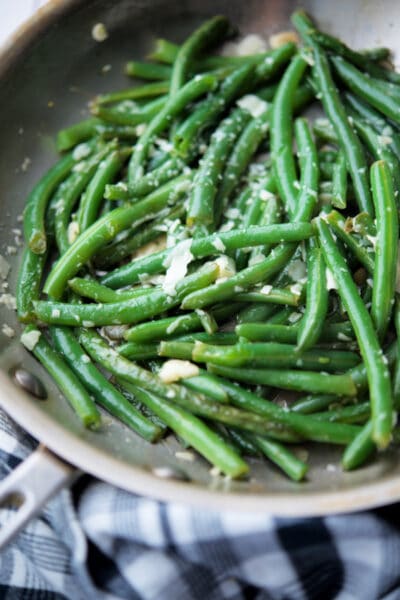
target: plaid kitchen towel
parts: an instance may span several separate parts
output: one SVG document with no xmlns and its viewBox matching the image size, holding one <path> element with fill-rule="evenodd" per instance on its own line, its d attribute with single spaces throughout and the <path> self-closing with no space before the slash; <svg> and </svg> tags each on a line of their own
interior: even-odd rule
<svg viewBox="0 0 400 600">
<path fill-rule="evenodd" d="M 0 556 L 0 599 L 5 600 L 95 600 L 271 600 L 333 599 L 350 600 L 400 599 L 400 507 L 396 505 L 364 513 L 309 519 L 277 519 L 268 515 L 209 512 L 177 504 L 167 504 L 131 494 L 89 477 L 85 475 L 69 490 L 63 490 Z M 0 411 L 0 473 L 2 478 L 34 449 L 36 442 Z M 0 514 L 0 522 L 8 516 L 4 509 Z"/>
</svg>

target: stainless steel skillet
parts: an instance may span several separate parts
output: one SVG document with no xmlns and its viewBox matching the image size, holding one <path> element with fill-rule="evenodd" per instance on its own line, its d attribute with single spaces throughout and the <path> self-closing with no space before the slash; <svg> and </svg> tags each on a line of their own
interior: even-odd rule
<svg viewBox="0 0 400 600">
<path fill-rule="evenodd" d="M 356 510 L 400 500 L 400 450 L 385 453 L 372 464 L 354 473 L 343 473 L 339 467 L 339 451 L 329 447 L 314 448 L 310 454 L 311 468 L 308 482 L 301 484 L 292 483 L 263 462 L 253 461 L 251 479 L 233 482 L 211 476 L 207 464 L 199 458 L 190 463 L 177 457 L 178 444 L 172 437 L 153 447 L 107 416 L 101 433 L 83 430 L 60 394 L 41 368 L 18 343 L 19 328 L 13 311 L 0 303 L 0 320 L 15 329 L 17 335 L 13 340 L 0 333 L 0 406 L 42 444 L 39 450 L 0 485 L 0 497 L 3 501 L 14 493 L 25 499 L 15 521 L 1 531 L 0 542 L 38 510 L 43 502 L 72 476 L 75 467 L 128 490 L 166 500 L 188 503 L 212 509 L 267 512 L 277 515 L 313 515 Z M 283 0 L 186 0 L 172 3 L 167 0 L 54 0 L 16 34 L 0 57 L 0 127 L 2 148 L 0 164 L 0 251 L 5 257 L 7 246 L 15 246 L 15 233 L 28 191 L 40 175 L 55 159 L 54 134 L 61 127 L 83 118 L 82 106 L 98 92 L 126 86 L 121 70 L 126 58 L 143 56 L 156 35 L 179 40 L 199 22 L 215 13 L 225 13 L 245 32 L 258 32 L 265 35 L 289 28 L 288 18 L 297 3 Z M 323 27 L 339 35 L 356 48 L 384 44 L 398 51 L 400 43 L 395 25 L 400 16 L 400 5 L 394 0 L 369 1 L 363 0 L 310 0 L 303 3 Z M 39 376 L 47 388 L 48 400 L 41 401 L 30 396 L 15 385 L 9 373 L 12 369 L 20 365 Z M 108 39 L 100 44 L 92 40 L 91 29 L 98 22 L 104 22 L 109 33 Z M 10 290 L 14 290 L 19 254 L 6 257 L 11 266 L 9 280 Z"/>
</svg>

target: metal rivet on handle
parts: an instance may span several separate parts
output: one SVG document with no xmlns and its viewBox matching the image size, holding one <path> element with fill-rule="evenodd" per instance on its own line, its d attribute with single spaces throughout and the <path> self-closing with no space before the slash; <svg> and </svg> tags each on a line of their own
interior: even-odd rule
<svg viewBox="0 0 400 600">
<path fill-rule="evenodd" d="M 21 367 L 15 367 L 10 373 L 13 379 L 19 386 L 32 395 L 38 399 L 43 400 L 47 399 L 47 392 L 45 387 L 41 381 L 34 375 L 28 371 Z"/>
</svg>

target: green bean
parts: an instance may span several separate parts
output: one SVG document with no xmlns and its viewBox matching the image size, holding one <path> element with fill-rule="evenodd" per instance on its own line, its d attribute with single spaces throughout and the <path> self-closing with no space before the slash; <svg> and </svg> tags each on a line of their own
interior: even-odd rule
<svg viewBox="0 0 400 600">
<path fill-rule="evenodd" d="M 290 451 L 281 444 L 277 442 L 266 439 L 256 435 L 254 438 L 251 438 L 264 455 L 272 462 L 281 468 L 289 477 L 295 481 L 299 481 L 303 480 L 308 470 L 308 465 L 299 459 Z"/>
<path fill-rule="evenodd" d="M 70 404 L 84 426 L 93 429 L 97 429 L 101 423 L 101 416 L 96 406 L 83 385 L 60 356 L 50 345 L 37 327 L 33 325 L 27 325 L 21 338 L 22 343 L 28 342 L 27 347 L 51 376 L 56 383 L 58 387 Z M 33 345 L 27 336 L 37 336 L 37 342 Z"/>
<path fill-rule="evenodd" d="M 150 144 L 154 137 L 162 133 L 170 124 L 173 119 L 192 102 L 200 96 L 204 95 L 215 87 L 216 83 L 216 78 L 211 75 L 205 75 L 201 76 L 197 76 L 175 94 L 170 96 L 166 104 L 148 124 L 145 131 L 140 137 L 136 145 L 129 164 L 128 177 L 128 183 L 132 184 L 137 181 L 142 177 L 143 173 L 144 162 L 147 157 Z"/>
<path fill-rule="evenodd" d="M 179 50 L 179 46 L 174 43 L 162 38 L 157 38 L 154 42 L 153 48 L 151 52 L 147 57 L 149 60 L 168 64 L 172 64 L 175 60 Z"/>
<path fill-rule="evenodd" d="M 352 118 L 355 128 L 365 143 L 367 148 L 375 160 L 383 160 L 387 162 L 393 178 L 396 189 L 400 190 L 400 176 L 399 172 L 400 168 L 400 162 L 396 155 L 392 151 L 385 142 L 384 136 L 377 135 L 372 127 L 356 118 Z M 353 116 L 354 117 L 355 112 L 352 112 Z"/>
<path fill-rule="evenodd" d="M 399 229 L 397 210 L 391 173 L 387 164 L 383 161 L 377 161 L 371 167 L 371 180 L 372 194 L 375 207 L 377 234 L 373 281 L 371 315 L 378 335 L 382 340 L 388 327 L 395 298 Z"/>
<path fill-rule="evenodd" d="M 347 169 L 345 155 L 339 151 L 337 161 L 333 164 L 332 179 L 332 205 L 337 208 L 343 209 L 346 208 L 347 201 L 346 197 L 347 191 Z"/>
<path fill-rule="evenodd" d="M 218 402 L 225 403 L 229 403 L 228 393 L 219 385 L 218 379 L 205 371 L 200 371 L 198 376 L 194 376 L 185 378 L 180 381 L 181 384 L 189 389 L 199 393 Z"/>
<path fill-rule="evenodd" d="M 172 157 L 159 167 L 143 176 L 140 180 L 131 185 L 121 182 L 114 185 L 108 184 L 105 189 L 104 197 L 111 200 L 129 200 L 135 198 L 139 198 L 148 194 L 178 175 L 184 170 L 185 164 L 179 157 Z"/>
<path fill-rule="evenodd" d="M 149 218 L 167 206 L 172 193 L 177 194 L 185 192 L 190 181 L 190 176 L 182 176 L 166 184 L 159 189 L 135 204 L 125 207 L 118 208 L 103 216 L 77 238 L 52 269 L 45 283 L 44 290 L 49 296 L 56 299 L 60 298 L 69 279 L 73 277 L 87 261 L 91 259 L 102 246 L 114 239 L 119 232 L 130 227 L 141 219 Z"/>
<path fill-rule="evenodd" d="M 370 75 L 382 79 L 387 79 L 395 83 L 400 83 L 400 76 L 395 72 L 377 65 L 376 62 L 371 60 L 368 54 L 363 53 L 352 50 L 336 38 L 324 32 L 316 31 L 312 33 L 314 40 L 326 49 L 331 51 L 335 54 L 340 56 L 346 59 L 350 62 Z"/>
<path fill-rule="evenodd" d="M 162 211 L 157 218 L 145 224 L 140 225 L 131 232 L 123 239 L 110 244 L 102 248 L 96 254 L 94 258 L 95 264 L 104 268 L 120 262 L 127 257 L 131 257 L 135 252 L 150 242 L 154 240 L 156 245 L 159 238 L 162 246 L 162 240 L 163 232 L 166 222 L 172 222 L 177 219 L 179 220 L 185 213 L 185 207 L 178 205 L 170 210 Z"/>
<path fill-rule="evenodd" d="M 337 397 L 330 394 L 324 395 L 309 395 L 300 398 L 294 402 L 290 404 L 290 410 L 297 413 L 306 414 L 310 414 L 317 413 L 324 410 L 330 409 L 330 406 L 334 404 L 338 401 Z"/>
<path fill-rule="evenodd" d="M 261 398 L 257 395 L 225 379 L 218 378 L 220 384 L 227 392 L 233 405 L 246 411 L 251 411 L 266 418 L 291 428 L 304 438 L 310 440 L 329 443 L 346 444 L 352 441 L 360 430 L 357 426 L 319 421 L 319 422 L 307 415 L 297 414 L 287 410 L 264 398 Z M 221 370 L 227 368 L 217 367 Z"/>
<path fill-rule="evenodd" d="M 297 118 L 294 123 L 295 135 L 298 151 L 298 155 L 301 173 L 299 193 L 296 202 L 296 207 L 301 207 L 302 218 L 305 222 L 311 219 L 318 196 L 319 171 L 317 150 L 311 134 L 307 120 L 303 118 Z"/>
<path fill-rule="evenodd" d="M 346 351 L 336 351 L 319 349 L 309 350 L 299 354 L 295 346 L 287 344 L 273 342 L 265 343 L 250 343 L 242 342 L 227 346 L 206 344 L 197 340 L 192 347 L 191 358 L 197 362 L 209 362 L 215 364 L 241 367 L 247 365 L 259 368 L 276 368 L 281 366 L 285 368 L 298 368 L 306 370 L 316 370 L 337 371 L 349 369 L 359 364 L 360 360 L 357 354 Z M 169 342 L 165 341 L 160 343 L 160 353 L 164 356 L 174 356 L 167 349 L 174 346 L 179 347 L 180 343 L 175 341 Z"/>
<path fill-rule="evenodd" d="M 124 357 L 134 361 L 138 360 L 142 361 L 143 360 L 157 358 L 158 356 L 158 348 L 157 344 L 137 344 L 133 342 L 129 342 L 119 346 L 117 349 L 119 354 Z"/>
<path fill-rule="evenodd" d="M 156 414 L 181 438 L 194 448 L 210 462 L 228 476 L 236 478 L 244 474 L 248 471 L 248 465 L 241 459 L 239 455 L 220 439 L 221 438 L 199 419 L 182 408 L 174 405 L 166 399 L 139 387 L 133 386 L 127 382 L 121 381 L 122 385 L 134 394 L 142 402 Z"/>
<path fill-rule="evenodd" d="M 45 254 L 47 246 L 47 239 L 45 227 L 45 215 L 48 203 L 52 194 L 60 183 L 65 179 L 72 169 L 76 161 L 73 154 L 68 154 L 61 159 L 51 168 L 47 172 L 34 187 L 29 196 L 24 211 L 23 221 L 24 235 L 25 239 L 31 251 L 37 254 Z"/>
<path fill-rule="evenodd" d="M 315 241 L 310 240 L 307 249 L 307 276 L 306 309 L 300 321 L 298 329 L 297 345 L 298 353 L 310 348 L 315 345 L 321 336 L 328 309 L 328 294 L 325 262 L 320 248 Z"/>
<path fill-rule="evenodd" d="M 292 308 L 290 307 L 283 307 L 282 309 L 274 313 L 270 316 L 267 319 L 267 323 L 273 325 L 278 324 L 276 325 L 286 324 L 290 317 L 294 314 L 295 314 Z M 296 314 L 300 316 L 301 312 Z"/>
<path fill-rule="evenodd" d="M 194 292 L 186 297 L 182 304 L 182 309 L 191 309 L 202 308 L 218 301 L 226 300 L 232 297 L 235 293 L 235 289 L 238 286 L 246 289 L 251 286 L 265 281 L 281 270 L 291 257 L 295 250 L 295 245 L 291 243 L 283 244 L 272 250 L 268 257 L 256 264 L 246 268 L 234 275 L 225 281 L 217 283 L 198 292 Z"/>
<path fill-rule="evenodd" d="M 124 336 L 126 340 L 140 343 L 163 339 L 167 337 L 175 336 L 197 330 L 201 325 L 200 316 L 195 312 L 176 316 L 170 317 L 136 325 L 128 330 Z M 238 304 L 232 304 L 218 307 L 212 310 L 212 314 L 217 321 L 222 321 L 228 318 L 237 311 Z"/>
<path fill-rule="evenodd" d="M 170 87 L 170 97 L 173 98 L 186 82 L 190 68 L 193 62 L 202 51 L 224 39 L 229 34 L 231 27 L 226 17 L 218 15 L 206 21 L 189 36 L 179 49 L 172 68 Z"/>
<path fill-rule="evenodd" d="M 268 105 L 260 116 L 251 120 L 246 126 L 237 140 L 233 148 L 224 170 L 222 182 L 219 188 L 216 200 L 217 206 L 226 204 L 251 160 L 252 157 L 269 131 L 269 122 L 270 108 Z"/>
<path fill-rule="evenodd" d="M 191 275 L 187 276 L 177 283 L 174 296 L 170 295 L 162 289 L 156 289 L 151 293 L 142 294 L 129 299 L 107 304 L 73 304 L 54 301 L 36 301 L 34 305 L 36 314 L 42 321 L 53 324 L 74 326 L 82 324 L 87 327 L 110 325 L 131 324 L 142 321 L 161 313 L 180 304 L 185 296 L 201 286 L 206 286 L 218 276 L 218 266 L 214 263 L 210 263 Z"/>
<path fill-rule="evenodd" d="M 172 72 L 171 68 L 164 65 L 160 65 L 152 63 L 147 63 L 139 61 L 128 61 L 125 66 L 125 74 L 130 77 L 147 80 L 170 80 Z"/>
<path fill-rule="evenodd" d="M 364 426 L 351 443 L 347 447 L 342 457 L 342 467 L 346 470 L 352 470 L 362 465 L 370 456 L 375 451 L 375 446 L 372 440 L 373 430 L 373 424 L 370 419 Z"/>
<path fill-rule="evenodd" d="M 262 212 L 258 224 L 260 226 L 266 226 L 280 223 L 283 216 L 282 214 L 281 203 L 278 197 L 273 194 L 268 194 L 271 188 L 267 189 L 266 185 L 260 192 L 260 197 L 268 197 L 262 208 Z M 262 260 L 271 251 L 272 245 L 270 244 L 264 244 L 263 246 L 255 247 L 250 253 L 250 257 L 248 261 L 248 265 L 251 265 L 258 261 Z"/>
<path fill-rule="evenodd" d="M 16 302 L 18 318 L 21 322 L 26 323 L 35 320 L 33 302 L 39 299 L 40 295 L 40 286 L 43 275 L 43 272 L 47 256 L 46 254 L 37 254 L 33 252 L 28 248 L 25 248 L 18 270 L 18 278 L 16 292 Z"/>
<path fill-rule="evenodd" d="M 202 326 L 204 330 L 207 334 L 211 334 L 215 333 L 218 329 L 218 325 L 211 312 L 209 312 L 199 309 L 196 311 L 199 317 Z"/>
<path fill-rule="evenodd" d="M 78 214 L 78 220 L 79 232 L 81 233 L 94 223 L 98 214 L 100 205 L 103 199 L 106 184 L 113 180 L 118 174 L 127 158 L 131 154 L 129 149 L 112 151 L 99 165 L 96 172 L 81 199 Z"/>
<path fill-rule="evenodd" d="M 59 152 L 68 150 L 80 143 L 88 140 L 96 135 L 98 126 L 102 124 L 101 120 L 92 117 L 81 121 L 77 123 L 59 131 L 57 135 L 56 145 Z"/>
<path fill-rule="evenodd" d="M 350 375 L 346 374 L 340 375 L 333 375 L 326 373 L 319 373 L 311 371 L 304 371 L 284 369 L 256 369 L 232 367 L 217 365 L 213 363 L 208 363 L 208 369 L 212 373 L 254 385 L 258 384 L 262 385 L 303 392 L 318 393 L 328 393 L 341 396 L 343 395 L 354 396 L 356 393 L 356 387 Z"/>
<path fill-rule="evenodd" d="M 290 289 L 270 288 L 268 285 L 265 292 L 256 290 L 247 292 L 240 292 L 235 295 L 235 299 L 239 302 L 267 303 L 282 304 L 292 306 L 298 306 L 301 298 L 301 293 L 294 292 Z"/>
<path fill-rule="evenodd" d="M 187 360 L 191 361 L 193 357 L 194 342 L 183 342 L 175 339 L 168 341 L 161 341 L 158 348 L 158 352 L 159 356 L 172 358 L 182 360 Z"/>
<path fill-rule="evenodd" d="M 167 96 L 163 96 L 148 103 L 142 107 L 136 106 L 131 107 L 128 111 L 125 102 L 121 103 L 124 109 L 124 111 L 117 106 L 113 107 L 105 107 L 101 105 L 92 105 L 91 110 L 92 114 L 109 124 L 120 126 L 135 126 L 144 123 L 149 123 L 167 103 Z"/>
<path fill-rule="evenodd" d="M 143 295 L 145 295 L 153 292 L 155 288 L 139 288 L 128 290 L 113 290 L 101 284 L 93 279 L 76 277 L 68 281 L 69 286 L 77 295 L 89 298 L 99 303 L 113 303 Z"/>
<path fill-rule="evenodd" d="M 400 362 L 399 358 L 400 354 L 399 350 L 400 348 L 400 302 L 398 297 L 396 297 L 395 305 L 394 310 L 394 324 L 397 338 L 396 342 L 397 354 L 393 374 L 393 388 L 394 404 L 397 411 L 400 407 Z"/>
<path fill-rule="evenodd" d="M 226 429 L 228 435 L 231 440 L 242 454 L 249 456 L 253 456 L 260 457 L 260 451 L 253 442 L 251 437 L 243 435 L 243 433 L 233 428 L 228 428 L 230 430 Z"/>
<path fill-rule="evenodd" d="M 60 254 L 62 254 L 66 251 L 70 244 L 68 237 L 68 227 L 72 210 L 80 196 L 93 177 L 99 164 L 106 155 L 116 145 L 112 144 L 107 145 L 91 157 L 86 161 L 80 164 L 83 168 L 73 172 L 66 180 L 61 183 L 51 201 L 48 210 L 54 213 L 54 230 L 56 241 Z"/>
<path fill-rule="evenodd" d="M 57 350 L 64 358 L 72 370 L 85 386 L 95 397 L 97 402 L 103 406 L 107 411 L 127 425 L 148 441 L 154 442 L 160 438 L 163 431 L 141 414 L 102 374 L 91 361 L 89 357 L 82 349 L 79 343 L 71 330 L 64 327 L 51 327 L 51 334 Z"/>
<path fill-rule="evenodd" d="M 326 142 L 334 144 L 338 144 L 338 138 L 332 125 L 326 118 L 316 118 L 313 124 L 313 131 L 316 137 Z"/>
<path fill-rule="evenodd" d="M 311 43 L 314 58 L 313 73 L 319 90 L 321 94 L 321 100 L 324 110 L 332 124 L 339 141 L 340 146 L 346 158 L 347 166 L 352 179 L 357 201 L 361 210 L 372 213 L 373 207 L 368 183 L 366 159 L 361 143 L 349 124 L 346 113 L 331 74 L 327 57 L 315 43 L 309 38 L 309 20 L 299 11 L 292 16 L 292 22 L 306 40 Z"/>
<path fill-rule="evenodd" d="M 331 59 L 336 71 L 342 80 L 350 89 L 353 92 L 369 103 L 374 107 L 397 123 L 400 123 L 400 113 L 398 105 L 400 98 L 400 86 L 393 87 L 389 84 L 375 78 L 366 75 L 340 57 L 335 57 Z"/>
<path fill-rule="evenodd" d="M 274 158 L 274 163 L 276 182 L 280 196 L 290 214 L 294 212 L 297 200 L 297 192 L 294 184 L 297 179 L 295 164 L 291 148 L 292 146 L 292 131 L 293 97 L 297 87 L 307 67 L 307 63 L 302 56 L 296 55 L 292 59 L 281 80 L 274 98 L 271 115 L 271 148 Z"/>
<path fill-rule="evenodd" d="M 250 304 L 238 312 L 237 317 L 237 322 L 241 324 L 249 323 L 255 323 L 262 322 L 270 316 L 276 312 L 277 308 L 275 305 L 270 305 Z"/>
<path fill-rule="evenodd" d="M 250 341 L 256 341 L 288 343 L 296 343 L 300 327 L 300 323 L 289 325 L 283 325 L 260 322 L 254 323 L 242 323 L 236 326 L 235 331 L 238 336 L 245 338 Z M 354 338 L 354 333 L 350 322 L 336 323 L 327 323 L 325 322 L 322 327 L 321 333 L 319 338 L 321 342 L 344 341 L 351 342 Z"/>
<path fill-rule="evenodd" d="M 364 402 L 362 403 L 323 412 L 317 412 L 313 413 L 313 418 L 320 420 L 326 420 L 330 422 L 355 423 L 364 423 L 369 419 L 370 413 L 370 406 L 369 402 Z"/>
<path fill-rule="evenodd" d="M 194 332 L 180 336 L 174 338 L 175 341 L 182 342 L 192 342 L 199 341 L 211 344 L 220 345 L 234 344 L 239 341 L 237 336 L 234 332 L 230 331 L 217 331 L 216 333 L 210 334 L 203 331 L 198 332 Z"/>
<path fill-rule="evenodd" d="M 167 399 L 193 413 L 216 421 L 237 427 L 241 429 L 262 434 L 277 435 L 284 430 L 281 426 L 267 421 L 258 415 L 238 409 L 207 399 L 203 396 L 176 384 L 167 384 L 155 375 L 122 357 L 105 342 L 92 330 L 81 331 L 80 340 L 90 356 L 119 379 L 126 381 Z"/>
<path fill-rule="evenodd" d="M 331 227 L 337 237 L 339 237 L 346 245 L 357 259 L 367 270 L 372 275 L 374 271 L 374 261 L 373 257 L 361 243 L 352 235 L 348 231 L 346 225 L 346 221 L 341 214 L 336 211 L 331 211 L 325 218 Z"/>
<path fill-rule="evenodd" d="M 291 223 L 287 224 L 268 226 L 257 226 L 249 227 L 247 231 L 235 230 L 214 234 L 201 238 L 192 240 L 190 251 L 195 258 L 201 258 L 220 253 L 223 246 L 223 252 L 230 251 L 240 248 L 259 245 L 266 243 L 278 243 L 282 241 L 299 241 L 311 237 L 314 233 L 311 225 L 307 223 Z M 135 260 L 109 273 L 102 278 L 102 283 L 113 288 L 129 285 L 139 281 L 139 275 L 144 273 L 153 274 L 161 272 L 165 269 L 164 264 L 172 249 L 156 253 L 140 259 Z M 285 261 L 278 252 L 277 260 L 267 259 L 269 265 L 275 266 L 275 262 L 279 260 Z M 261 281 L 264 277 L 260 277 L 255 283 Z M 253 266 L 258 267 L 260 263 Z"/>
<path fill-rule="evenodd" d="M 200 136 L 202 132 L 215 123 L 219 116 L 224 113 L 227 107 L 240 95 L 249 87 L 250 79 L 254 74 L 252 65 L 246 65 L 232 72 L 221 84 L 219 89 L 200 103 L 196 109 L 183 122 L 177 130 L 173 138 L 173 143 L 176 150 L 182 157 L 187 158 L 193 146 L 194 141 Z"/>
<path fill-rule="evenodd" d="M 165 81 L 158 81 L 154 83 L 144 84 L 146 85 L 132 87 L 114 92 L 103 94 L 96 96 L 94 103 L 101 105 L 108 104 L 128 100 L 147 99 L 151 97 L 163 95 L 169 93 L 169 82 Z"/>
<path fill-rule="evenodd" d="M 221 172 L 231 149 L 250 116 L 247 112 L 240 109 L 236 109 L 222 122 L 212 135 L 210 144 L 202 160 L 195 177 L 192 190 L 190 195 L 186 221 L 189 227 L 200 225 L 211 226 L 215 225 L 214 206 L 214 201 L 217 191 Z"/>
<path fill-rule="evenodd" d="M 347 91 L 344 96 L 348 104 L 359 116 L 359 117 L 372 126 L 377 133 L 381 136 L 386 136 L 390 142 L 388 145 L 400 161 L 400 136 L 382 115 L 368 104 L 364 102 L 358 97 Z"/>
<path fill-rule="evenodd" d="M 392 426 L 392 396 L 390 388 L 390 381 L 388 369 L 373 326 L 371 318 L 359 295 L 358 290 L 349 271 L 345 261 L 339 251 L 326 223 L 320 218 L 316 223 L 326 263 L 334 275 L 338 288 L 338 292 L 352 324 L 366 368 L 370 392 L 371 410 L 373 429 L 373 438 L 378 447 L 385 447 L 389 443 Z"/>
</svg>

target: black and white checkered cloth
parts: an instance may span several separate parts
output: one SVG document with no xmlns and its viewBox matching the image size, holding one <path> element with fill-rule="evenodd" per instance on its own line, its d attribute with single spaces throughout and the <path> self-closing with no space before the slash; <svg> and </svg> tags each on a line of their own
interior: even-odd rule
<svg viewBox="0 0 400 600">
<path fill-rule="evenodd" d="M 400 506 L 394 505 L 378 510 L 349 515 L 310 519 L 278 519 L 263 515 L 208 512 L 178 504 L 166 504 L 125 492 L 89 477 L 83 477 L 69 490 L 63 490 L 0 556 L 0 599 L 5 600 L 196 600 L 283 600 L 324 599 L 351 600 L 400 599 Z M 0 478 L 4 476 L 32 451 L 36 443 L 0 411 Z M 8 516 L 2 510 L 0 520 Z"/>
</svg>

